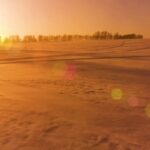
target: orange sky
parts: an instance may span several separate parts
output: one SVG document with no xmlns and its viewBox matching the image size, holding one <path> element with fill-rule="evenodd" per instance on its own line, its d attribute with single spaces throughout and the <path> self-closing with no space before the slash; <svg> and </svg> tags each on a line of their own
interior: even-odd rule
<svg viewBox="0 0 150 150">
<path fill-rule="evenodd" d="M 27 34 L 60 34 L 69 33 L 74 34 L 78 33 L 83 34 L 92 33 L 98 30 L 107 30 L 114 33 L 114 32 L 127 33 L 133 32 L 142 34 L 146 37 L 150 37 L 150 0 L 0 0 L 0 35 L 11 35 L 18 34 L 22 35 Z"/>
</svg>

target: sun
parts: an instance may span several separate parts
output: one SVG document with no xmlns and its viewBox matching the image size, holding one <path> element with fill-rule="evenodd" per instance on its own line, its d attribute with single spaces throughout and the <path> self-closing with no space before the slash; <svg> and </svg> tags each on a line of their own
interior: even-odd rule
<svg viewBox="0 0 150 150">
<path fill-rule="evenodd" d="M 2 34 L 0 34 L 0 42 L 1 44 L 4 43 L 6 36 Z"/>
</svg>

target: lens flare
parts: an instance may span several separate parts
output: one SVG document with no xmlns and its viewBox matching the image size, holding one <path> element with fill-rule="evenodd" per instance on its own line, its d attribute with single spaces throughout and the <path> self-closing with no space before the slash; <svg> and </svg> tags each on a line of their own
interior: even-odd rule
<svg viewBox="0 0 150 150">
<path fill-rule="evenodd" d="M 127 101 L 129 106 L 134 107 L 139 107 L 140 103 L 139 99 L 137 97 L 134 96 L 130 97 Z"/>
<path fill-rule="evenodd" d="M 123 93 L 121 89 L 117 88 L 116 88 L 112 90 L 111 95 L 112 99 L 115 100 L 121 100 L 123 96 Z"/>
<path fill-rule="evenodd" d="M 150 118 L 150 104 L 148 104 L 145 109 L 146 116 L 149 118 Z"/>
<path fill-rule="evenodd" d="M 65 78 L 68 80 L 71 80 L 75 78 L 76 74 L 76 67 L 74 65 L 71 64 L 67 65 L 67 66 L 65 74 Z"/>
<path fill-rule="evenodd" d="M 55 63 L 52 67 L 52 70 L 51 71 L 53 76 L 56 77 L 63 77 L 65 75 L 65 71 L 67 67 L 65 63 L 63 62 L 59 62 Z"/>
<path fill-rule="evenodd" d="M 68 64 L 64 62 L 59 62 L 55 63 L 52 67 L 52 68 L 51 72 L 53 77 L 59 78 L 67 80 L 73 80 L 76 76 L 77 73 L 75 72 L 77 72 L 76 69 L 75 65 L 71 64 Z"/>
</svg>

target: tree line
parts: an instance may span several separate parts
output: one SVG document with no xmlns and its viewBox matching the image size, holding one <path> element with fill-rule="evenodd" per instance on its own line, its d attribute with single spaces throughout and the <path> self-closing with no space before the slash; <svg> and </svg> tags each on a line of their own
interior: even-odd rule
<svg viewBox="0 0 150 150">
<path fill-rule="evenodd" d="M 64 41 L 81 40 L 83 39 L 88 40 L 101 40 L 118 39 L 143 39 L 143 35 L 133 33 L 129 34 L 121 34 L 117 33 L 113 34 L 109 32 L 105 31 L 99 32 L 101 31 L 98 31 L 96 32 L 92 35 L 55 35 L 57 36 L 49 35 L 40 35 L 36 36 L 32 35 L 26 35 L 22 38 L 21 39 L 19 35 L 16 35 L 7 37 L 2 40 L 1 36 L 0 38 L 0 42 L 6 43 L 10 42 L 14 43 L 21 42 L 47 42 L 60 41 Z"/>
</svg>

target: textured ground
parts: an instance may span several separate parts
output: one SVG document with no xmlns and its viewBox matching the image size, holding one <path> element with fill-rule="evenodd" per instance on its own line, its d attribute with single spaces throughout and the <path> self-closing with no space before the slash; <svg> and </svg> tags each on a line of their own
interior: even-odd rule
<svg viewBox="0 0 150 150">
<path fill-rule="evenodd" d="M 150 67 L 150 40 L 128 40 L 122 41 L 118 40 L 114 41 L 79 41 L 69 42 L 17 44 L 0 45 L 0 149 L 3 150 L 149 150 L 150 148 Z"/>
</svg>

